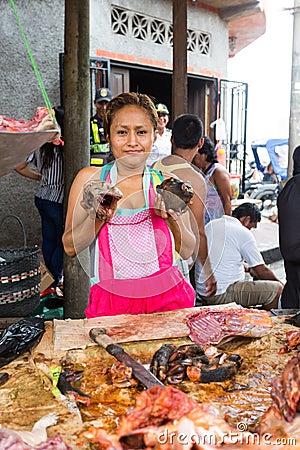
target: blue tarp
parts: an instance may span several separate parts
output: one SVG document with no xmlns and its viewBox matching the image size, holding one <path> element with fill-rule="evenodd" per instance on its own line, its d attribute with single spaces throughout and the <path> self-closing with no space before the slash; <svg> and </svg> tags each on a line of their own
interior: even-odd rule
<svg viewBox="0 0 300 450">
<path fill-rule="evenodd" d="M 264 173 L 266 166 L 261 163 L 259 152 L 259 148 L 266 148 L 272 165 L 275 173 L 283 179 L 287 178 L 288 154 L 288 139 L 272 139 L 262 142 L 253 142 L 251 145 L 253 153 L 258 170 Z"/>
</svg>

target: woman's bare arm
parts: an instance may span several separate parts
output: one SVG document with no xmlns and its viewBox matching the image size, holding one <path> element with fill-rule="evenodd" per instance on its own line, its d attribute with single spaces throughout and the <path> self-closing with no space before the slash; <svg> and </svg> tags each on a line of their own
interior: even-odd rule
<svg viewBox="0 0 300 450">
<path fill-rule="evenodd" d="M 25 177 L 31 179 L 38 181 L 42 180 L 41 179 L 41 174 L 29 167 L 28 163 L 25 161 L 16 167 L 15 170 L 16 172 Z"/>
<path fill-rule="evenodd" d="M 231 185 L 230 180 L 230 176 L 226 170 L 222 170 L 222 168 L 217 167 L 214 172 L 210 180 L 216 187 L 219 195 L 223 204 L 224 212 L 227 215 L 231 215 L 232 209 L 231 201 L 232 193 Z"/>
<path fill-rule="evenodd" d="M 65 225 L 65 231 L 62 239 L 65 251 L 67 255 L 73 257 L 89 246 L 93 241 L 105 222 L 96 217 L 96 213 L 94 209 L 87 210 L 82 206 L 83 194 L 83 188 L 85 183 L 93 179 L 99 180 L 101 172 L 97 167 L 88 167 L 83 169 L 79 172 L 74 180 L 70 190 Z"/>
</svg>

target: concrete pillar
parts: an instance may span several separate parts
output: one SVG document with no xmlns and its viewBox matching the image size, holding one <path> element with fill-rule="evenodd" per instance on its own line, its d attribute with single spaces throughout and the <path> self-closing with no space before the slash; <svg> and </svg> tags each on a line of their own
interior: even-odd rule
<svg viewBox="0 0 300 450">
<path fill-rule="evenodd" d="M 289 132 L 289 150 L 288 173 L 288 178 L 291 178 L 293 167 L 292 155 L 296 146 L 300 145 L 300 0 L 294 0 L 294 11 L 293 34 L 292 66 L 291 81 L 291 92 L 290 109 Z"/>
</svg>

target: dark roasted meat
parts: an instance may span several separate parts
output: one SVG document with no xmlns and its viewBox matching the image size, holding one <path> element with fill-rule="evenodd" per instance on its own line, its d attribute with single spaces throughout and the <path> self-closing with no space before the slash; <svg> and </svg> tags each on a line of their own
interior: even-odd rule
<svg viewBox="0 0 300 450">
<path fill-rule="evenodd" d="M 231 378 L 241 366 L 242 360 L 240 356 L 236 354 L 232 354 L 220 353 L 216 347 L 207 347 L 205 351 L 200 345 L 194 344 L 183 345 L 176 348 L 171 345 L 166 344 L 156 351 L 153 357 L 150 369 L 155 375 L 159 375 L 161 381 L 165 381 L 170 384 L 178 384 L 187 379 L 195 383 L 221 382 Z M 160 372 L 158 369 L 158 364 L 163 364 L 160 368 Z"/>
<path fill-rule="evenodd" d="M 150 370 L 158 379 L 162 381 L 165 380 L 167 371 L 168 371 L 168 363 L 170 355 L 173 353 L 176 348 L 174 345 L 168 344 L 164 344 L 156 351 L 152 359 L 150 366 Z"/>
<path fill-rule="evenodd" d="M 65 372 L 61 372 L 58 381 L 57 386 L 61 393 L 65 395 L 75 401 L 75 403 L 80 403 L 85 405 L 89 405 L 90 403 L 90 397 L 79 389 L 69 383 L 67 374 Z"/>
<path fill-rule="evenodd" d="M 129 367 L 123 362 L 116 361 L 111 367 L 110 370 L 110 374 L 113 385 L 114 385 L 120 388 L 128 387 L 137 386 L 138 382 L 133 378 L 132 373 L 132 368 Z"/>
<path fill-rule="evenodd" d="M 176 212 L 183 213 L 187 208 L 187 206 L 194 194 L 193 186 L 187 181 L 183 181 L 172 177 L 165 180 L 159 185 L 156 188 L 157 193 L 161 195 L 164 201 L 167 212 L 170 209 Z"/>
<path fill-rule="evenodd" d="M 38 107 L 35 116 L 28 121 L 21 119 L 15 119 L 0 115 L 0 131 L 15 132 L 20 132 L 35 131 L 38 126 L 41 122 L 43 118 L 49 114 L 47 107 Z"/>
<path fill-rule="evenodd" d="M 109 183 L 105 181 L 91 180 L 84 185 L 83 194 L 83 201 L 82 206 L 87 209 L 93 208 L 96 212 L 97 217 L 101 220 L 105 220 L 108 210 L 116 208 L 117 203 L 123 196 L 122 192 L 117 188 Z"/>
<path fill-rule="evenodd" d="M 9 374 L 5 372 L 1 372 L 0 375 L 0 386 L 4 384 L 8 381 L 9 377 Z"/>
</svg>

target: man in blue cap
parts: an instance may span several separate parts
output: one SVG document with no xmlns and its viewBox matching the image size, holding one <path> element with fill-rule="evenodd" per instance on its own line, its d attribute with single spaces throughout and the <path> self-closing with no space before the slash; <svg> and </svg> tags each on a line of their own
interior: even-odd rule
<svg viewBox="0 0 300 450">
<path fill-rule="evenodd" d="M 152 149 L 152 151 L 147 160 L 147 165 L 151 166 L 158 160 L 170 155 L 172 146 L 171 143 L 171 138 L 172 134 L 171 130 L 166 127 L 169 121 L 169 111 L 166 105 L 161 103 L 155 105 L 159 120 L 158 121 L 157 135 L 156 140 Z"/>
<path fill-rule="evenodd" d="M 107 104 L 112 99 L 112 95 L 111 91 L 107 88 L 101 88 L 96 91 L 94 103 L 96 110 L 96 114 L 91 118 L 90 123 L 90 154 L 91 158 L 90 163 L 94 166 L 102 166 L 106 164 L 114 159 L 112 152 L 107 142 L 104 134 L 103 121 L 104 116 Z"/>
</svg>

